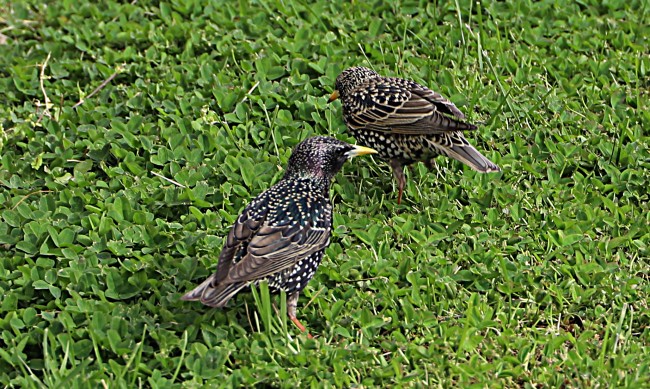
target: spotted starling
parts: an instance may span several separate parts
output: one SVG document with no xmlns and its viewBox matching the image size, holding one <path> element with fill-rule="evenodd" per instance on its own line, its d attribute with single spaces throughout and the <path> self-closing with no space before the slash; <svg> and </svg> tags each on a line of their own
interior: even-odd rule
<svg viewBox="0 0 650 389">
<path fill-rule="evenodd" d="M 399 205 L 406 182 L 403 167 L 419 161 L 426 162 L 429 167 L 433 166 L 433 159 L 440 154 L 453 158 L 482 173 L 499 172 L 500 168 L 485 157 L 471 145 L 463 135 L 463 131 L 476 130 L 476 126 L 461 120 L 466 117 L 455 105 L 438 93 L 412 81 L 399 78 L 384 77 L 372 70 L 364 67 L 353 67 L 345 70 L 337 77 L 334 91 L 330 97 L 330 102 L 340 97 L 344 121 L 354 137 L 361 143 L 376 149 L 379 157 L 388 161 L 391 166 L 399 188 L 398 201 Z"/>
<path fill-rule="evenodd" d="M 255 198 L 241 213 L 229 233 L 219 257 L 217 271 L 196 288 L 180 298 L 187 301 L 200 301 L 207 306 L 222 307 L 237 293 L 253 284 L 266 280 L 272 293 L 277 293 L 283 290 L 288 294 L 288 316 L 303 333 L 305 328 L 296 317 L 296 310 L 299 293 L 313 276 L 322 259 L 324 251 L 330 242 L 332 223 L 332 207 L 329 197 L 330 183 L 347 159 L 360 155 L 376 153 L 373 149 L 349 144 L 330 137 L 317 136 L 309 138 L 297 145 L 293 151 L 283 178 L 276 184 Z"/>
</svg>

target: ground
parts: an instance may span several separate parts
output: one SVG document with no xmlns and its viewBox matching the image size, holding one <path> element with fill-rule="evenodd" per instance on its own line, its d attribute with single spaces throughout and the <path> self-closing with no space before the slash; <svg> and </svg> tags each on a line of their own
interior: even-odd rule
<svg viewBox="0 0 650 389">
<path fill-rule="evenodd" d="M 383 386 L 498 387 L 650 387 L 650 220 L 648 188 L 650 184 L 650 6 L 644 1 L 393 2 L 272 0 L 263 2 L 199 0 L 104 2 L 0 1 L 0 349 L 0 384 L 10 387 L 184 387 L 253 385 L 362 387 Z M 396 189 L 388 165 L 377 158 L 359 157 L 346 165 L 333 184 L 334 233 L 323 263 L 299 301 L 298 316 L 315 338 L 309 339 L 282 316 L 284 296 L 269 298 L 265 289 L 236 297 L 227 309 L 216 310 L 178 299 L 213 271 L 225 234 L 245 204 L 280 178 L 292 147 L 309 135 L 326 134 L 354 143 L 345 130 L 339 103 L 326 104 L 339 71 L 354 65 L 369 66 L 384 75 L 411 78 L 447 96 L 480 128 L 466 136 L 504 171 L 483 176 L 442 157 L 431 172 L 422 163 L 409 170 L 403 204 L 396 205 Z"/>
</svg>

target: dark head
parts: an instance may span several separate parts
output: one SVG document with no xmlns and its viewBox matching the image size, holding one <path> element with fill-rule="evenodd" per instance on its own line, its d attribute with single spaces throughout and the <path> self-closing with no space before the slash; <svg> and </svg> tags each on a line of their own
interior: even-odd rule
<svg viewBox="0 0 650 389">
<path fill-rule="evenodd" d="M 339 95 L 345 96 L 348 92 L 364 82 L 370 79 L 381 77 L 379 74 L 372 70 L 364 67 L 352 67 L 343 71 L 337 78 L 335 84 L 335 90 L 330 97 L 329 102 L 333 101 L 337 99 Z"/>
<path fill-rule="evenodd" d="M 360 155 L 378 153 L 373 149 L 361 146 L 355 146 L 331 137 L 320 136 L 316 136 L 307 139 L 298 144 L 293 150 L 292 154 L 289 159 L 286 172 L 284 177 L 297 176 L 309 176 L 317 178 L 323 178 L 329 181 L 336 175 L 346 161 L 351 158 Z"/>
</svg>

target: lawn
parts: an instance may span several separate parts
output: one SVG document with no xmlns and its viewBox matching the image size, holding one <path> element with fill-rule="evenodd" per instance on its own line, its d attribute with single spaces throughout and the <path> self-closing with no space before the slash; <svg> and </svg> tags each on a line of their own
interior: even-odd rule
<svg viewBox="0 0 650 389">
<path fill-rule="evenodd" d="M 646 1 L 387 2 L 275 0 L 254 2 L 206 0 L 104 2 L 5 0 L 0 3 L 0 379 L 4 387 L 200 387 L 204 386 L 343 387 L 650 387 L 650 4 Z M 442 157 L 431 172 L 421 163 L 407 171 L 408 183 L 401 206 L 388 164 L 366 156 L 347 163 L 332 185 L 335 230 L 323 263 L 299 300 L 298 317 L 315 337 L 310 340 L 281 315 L 286 296 L 269 297 L 265 288 L 237 296 L 226 310 L 217 310 L 178 299 L 214 270 L 224 236 L 245 204 L 280 178 L 293 146 L 310 135 L 327 134 L 353 143 L 342 120 L 340 103 L 326 103 L 339 71 L 353 65 L 369 66 L 384 75 L 411 78 L 449 97 L 480 129 L 466 136 L 504 171 L 484 176 Z"/>
</svg>

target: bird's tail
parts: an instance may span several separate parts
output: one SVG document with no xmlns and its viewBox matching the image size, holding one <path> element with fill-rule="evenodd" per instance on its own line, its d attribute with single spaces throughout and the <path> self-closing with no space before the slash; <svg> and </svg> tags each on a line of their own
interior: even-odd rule
<svg viewBox="0 0 650 389">
<path fill-rule="evenodd" d="M 206 305 L 219 308 L 224 307 L 229 300 L 242 289 L 247 286 L 247 283 L 236 283 L 220 285 L 213 285 L 217 274 L 213 274 L 202 283 L 194 289 L 181 297 L 181 300 L 188 301 L 199 301 Z"/>
<path fill-rule="evenodd" d="M 484 156 L 468 142 L 461 132 L 448 133 L 442 134 L 442 136 L 436 139 L 429 140 L 434 148 L 442 154 L 466 164 L 474 170 L 482 173 L 499 172 L 502 170 L 497 165 Z"/>
</svg>

